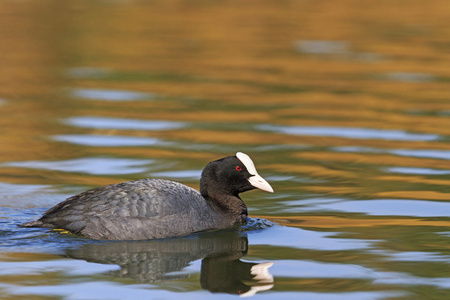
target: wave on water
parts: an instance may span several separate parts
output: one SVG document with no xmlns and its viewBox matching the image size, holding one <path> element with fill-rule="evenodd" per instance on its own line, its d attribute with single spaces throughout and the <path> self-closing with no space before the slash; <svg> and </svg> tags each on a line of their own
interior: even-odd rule
<svg viewBox="0 0 450 300">
<path fill-rule="evenodd" d="M 276 223 L 274 223 L 268 220 L 261 218 L 252 218 L 248 217 L 247 219 L 247 223 L 241 226 L 240 229 L 241 232 L 255 231 L 264 229 L 272 227 L 276 225 Z"/>
</svg>

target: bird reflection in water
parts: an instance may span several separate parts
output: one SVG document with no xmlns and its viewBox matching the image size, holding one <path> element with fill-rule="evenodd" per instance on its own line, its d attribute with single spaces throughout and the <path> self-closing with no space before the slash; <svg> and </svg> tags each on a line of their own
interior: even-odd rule
<svg viewBox="0 0 450 300">
<path fill-rule="evenodd" d="M 246 262 L 239 260 L 247 254 L 248 246 L 247 235 L 243 232 L 233 231 L 203 233 L 181 238 L 175 238 L 134 242 L 119 241 L 115 242 L 91 242 L 74 249 L 66 250 L 66 256 L 91 262 L 106 264 L 118 264 L 121 270 L 113 271 L 113 276 L 132 278 L 137 281 L 150 283 L 187 278 L 189 274 L 180 272 L 187 267 L 191 262 L 202 259 L 200 279 L 201 287 L 214 293 L 221 293 L 238 294 L 242 296 L 252 296 L 258 292 L 272 289 L 274 280 L 268 269 L 272 266 L 273 262 L 255 263 Z"/>
</svg>

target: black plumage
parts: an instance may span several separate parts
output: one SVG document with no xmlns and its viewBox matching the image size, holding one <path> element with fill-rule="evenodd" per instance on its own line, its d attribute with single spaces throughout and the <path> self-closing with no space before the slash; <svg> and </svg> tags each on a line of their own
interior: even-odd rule
<svg viewBox="0 0 450 300">
<path fill-rule="evenodd" d="M 247 217 L 247 207 L 241 199 L 238 194 L 258 187 L 267 191 L 272 191 L 270 185 L 256 173 L 253 163 L 249 157 L 241 152 L 235 156 L 231 156 L 211 162 L 203 170 L 200 182 L 200 192 L 194 189 L 177 182 L 159 179 L 143 179 L 105 186 L 92 189 L 71 197 L 50 209 L 38 220 L 23 224 L 24 227 L 40 227 L 64 229 L 89 238 L 107 240 L 142 240 L 186 235 L 195 232 L 207 230 L 228 228 L 237 223 L 244 223 Z"/>
</svg>

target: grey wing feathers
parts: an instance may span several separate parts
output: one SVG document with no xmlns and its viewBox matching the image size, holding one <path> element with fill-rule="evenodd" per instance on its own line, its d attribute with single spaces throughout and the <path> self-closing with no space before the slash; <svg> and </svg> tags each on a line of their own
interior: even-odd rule
<svg viewBox="0 0 450 300">
<path fill-rule="evenodd" d="M 141 179 L 92 189 L 71 197 L 48 210 L 40 220 L 34 222 L 34 226 L 41 227 L 63 228 L 75 233 L 80 233 L 85 236 L 96 239 L 125 239 L 128 232 L 133 231 L 133 236 L 143 238 L 157 238 L 164 235 L 169 231 L 181 229 L 168 228 L 175 217 L 179 220 L 186 216 L 187 221 L 193 215 L 201 215 L 201 207 L 204 207 L 204 199 L 198 191 L 176 182 L 158 179 Z M 33 226 L 32 221 L 23 226 Z M 178 222 L 179 226 L 188 225 Z"/>
</svg>

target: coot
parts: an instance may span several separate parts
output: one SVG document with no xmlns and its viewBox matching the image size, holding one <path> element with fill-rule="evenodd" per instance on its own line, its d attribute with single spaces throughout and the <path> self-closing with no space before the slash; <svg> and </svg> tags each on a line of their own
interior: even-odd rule
<svg viewBox="0 0 450 300">
<path fill-rule="evenodd" d="M 247 207 L 241 199 L 238 194 L 256 188 L 269 192 L 274 192 L 270 184 L 259 175 L 250 157 L 239 151 L 235 156 L 230 156 L 208 163 L 202 173 L 200 181 L 200 192 L 177 182 L 159 179 L 143 179 L 105 186 L 92 189 L 71 197 L 45 212 L 41 219 L 20 225 L 26 227 L 40 227 L 62 229 L 93 239 L 104 240 L 142 240 L 181 236 L 200 231 L 227 228 L 238 223 L 245 223 L 247 216 Z"/>
</svg>

